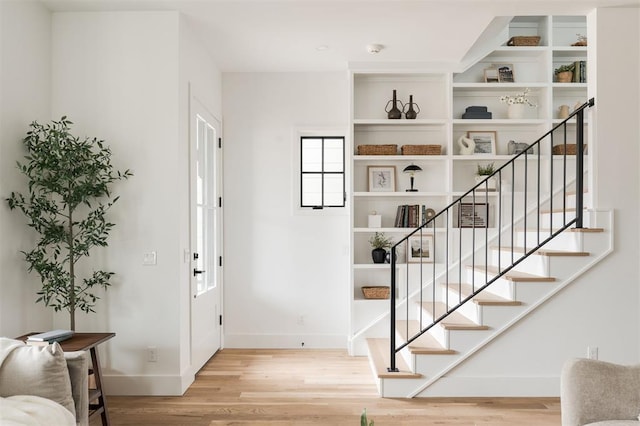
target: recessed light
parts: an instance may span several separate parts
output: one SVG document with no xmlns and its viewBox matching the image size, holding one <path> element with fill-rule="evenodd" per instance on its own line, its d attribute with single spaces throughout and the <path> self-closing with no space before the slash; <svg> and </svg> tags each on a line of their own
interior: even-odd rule
<svg viewBox="0 0 640 426">
<path fill-rule="evenodd" d="M 320 45 L 316 47 L 316 50 L 319 51 L 325 51 L 329 49 L 329 46 L 327 45 Z"/>
</svg>

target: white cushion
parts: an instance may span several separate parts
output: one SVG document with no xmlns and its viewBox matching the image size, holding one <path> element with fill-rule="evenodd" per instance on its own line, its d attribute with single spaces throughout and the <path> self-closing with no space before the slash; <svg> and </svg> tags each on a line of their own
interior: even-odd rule
<svg viewBox="0 0 640 426">
<path fill-rule="evenodd" d="M 49 399 L 39 397 L 30 395 L 19 395 L 6 398 L 0 397 L 0 424 L 4 426 L 75 426 L 75 421 L 74 417 L 69 411 L 59 404 Z"/>
<path fill-rule="evenodd" d="M 0 338 L 0 347 L 11 348 L 4 354 L 4 361 L 0 365 L 0 396 L 5 397 L 16 395 L 33 395 L 52 400 L 63 406 L 75 416 L 75 408 L 72 396 L 70 379 L 64 354 L 58 342 L 47 346 L 29 346 L 20 341 L 18 346 L 13 339 Z"/>
<path fill-rule="evenodd" d="M 640 421 L 634 420 L 610 420 L 608 421 L 602 421 L 593 423 L 589 423 L 589 424 L 584 426 L 640 426 Z"/>
</svg>

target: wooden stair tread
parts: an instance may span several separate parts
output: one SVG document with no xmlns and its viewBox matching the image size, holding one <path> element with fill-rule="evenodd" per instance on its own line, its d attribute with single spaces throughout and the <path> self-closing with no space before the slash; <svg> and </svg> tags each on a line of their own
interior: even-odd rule
<svg viewBox="0 0 640 426">
<path fill-rule="evenodd" d="M 474 322 L 458 312 L 454 311 L 439 323 L 445 330 L 489 330 L 488 326 L 478 324 Z M 434 308 L 434 303 L 430 301 L 421 303 L 422 309 L 429 313 L 434 318 L 438 318 L 445 314 L 447 310 L 447 306 L 441 302 L 435 302 L 435 313 L 433 312 Z"/>
<path fill-rule="evenodd" d="M 551 249 L 546 249 L 542 248 L 535 251 L 534 254 L 543 256 L 556 257 L 560 257 L 565 256 L 569 257 L 574 256 L 588 256 L 591 254 L 589 252 L 579 251 L 555 250 Z M 517 247 L 506 247 L 492 246 L 491 249 L 504 251 L 508 251 L 512 250 L 517 253 L 525 253 L 525 248 L 521 246 Z"/>
<path fill-rule="evenodd" d="M 526 273 L 512 270 L 502 276 L 503 279 L 514 282 L 554 282 L 557 280 L 553 277 L 545 277 Z M 485 267 L 485 265 L 478 265 L 474 267 L 468 266 L 466 267 L 471 268 L 481 272 L 486 270 L 490 275 L 496 275 L 499 273 L 498 268 L 493 266 Z"/>
<path fill-rule="evenodd" d="M 522 305 L 522 302 L 515 300 L 510 300 L 491 293 L 487 291 L 483 291 L 478 295 L 471 299 L 475 304 L 482 306 L 518 306 Z M 465 298 L 472 294 L 472 288 L 471 284 L 465 283 L 449 283 L 449 288 L 453 291 L 461 294 L 462 298 Z"/>
<path fill-rule="evenodd" d="M 444 355 L 457 353 L 458 352 L 444 347 L 428 332 L 418 338 L 407 347 L 412 354 L 440 354 Z M 410 336 L 413 336 L 419 332 L 419 322 L 416 320 L 401 320 L 396 322 L 396 332 L 405 342 L 408 338 L 407 331 L 408 330 Z"/>
<path fill-rule="evenodd" d="M 597 233 L 604 232 L 604 228 L 568 228 L 564 231 L 568 232 L 587 233 Z M 559 231 L 559 229 L 541 228 L 540 227 L 539 232 L 542 233 L 551 234 L 551 233 Z M 517 231 L 522 232 L 537 232 L 539 229 L 530 228 L 525 229 L 517 229 Z"/>
<path fill-rule="evenodd" d="M 422 375 L 411 371 L 404 360 L 401 355 L 396 355 L 396 368 L 398 368 L 399 372 L 390 372 L 386 370 L 390 365 L 390 343 L 389 339 L 381 338 L 367 338 L 366 341 L 369 349 L 369 353 L 375 369 L 378 378 L 408 378 L 413 379 L 422 377 Z"/>
</svg>

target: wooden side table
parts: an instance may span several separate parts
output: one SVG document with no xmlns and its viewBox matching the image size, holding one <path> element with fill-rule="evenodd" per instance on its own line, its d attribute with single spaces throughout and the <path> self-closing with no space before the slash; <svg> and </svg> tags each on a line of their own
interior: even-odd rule
<svg viewBox="0 0 640 426">
<path fill-rule="evenodd" d="M 101 368 L 98 355 L 97 346 L 111 338 L 115 337 L 115 333 L 75 333 L 72 337 L 59 343 L 64 352 L 77 351 L 85 351 L 89 350 L 91 358 L 91 371 L 94 377 L 96 388 L 89 390 L 89 418 L 94 416 L 100 414 L 103 426 L 110 426 L 107 408 L 106 400 L 102 390 L 102 379 Z M 36 333 L 34 332 L 15 338 L 19 340 L 26 340 L 28 336 Z M 91 403 L 97 400 L 96 404 Z"/>
</svg>

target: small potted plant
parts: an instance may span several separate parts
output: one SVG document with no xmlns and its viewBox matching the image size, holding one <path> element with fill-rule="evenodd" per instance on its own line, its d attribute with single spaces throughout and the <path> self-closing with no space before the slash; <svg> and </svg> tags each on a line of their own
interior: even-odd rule
<svg viewBox="0 0 640 426">
<path fill-rule="evenodd" d="M 477 164 L 477 172 L 475 178 L 476 184 L 480 183 L 489 176 L 492 175 L 495 171 L 494 163 L 490 163 L 485 165 Z M 496 177 L 490 177 L 487 181 L 487 183 L 480 186 L 477 190 L 484 191 L 485 189 L 491 191 L 496 191 Z"/>
<path fill-rule="evenodd" d="M 557 82 L 564 83 L 568 83 L 572 82 L 573 78 L 573 73 L 575 68 L 574 64 L 567 64 L 559 67 L 555 69 L 555 73 Z"/>
<path fill-rule="evenodd" d="M 369 240 L 369 242 L 373 248 L 372 253 L 372 258 L 374 263 L 384 263 L 385 261 L 387 251 L 385 251 L 393 245 L 392 240 L 380 232 L 376 232 Z"/>
</svg>

